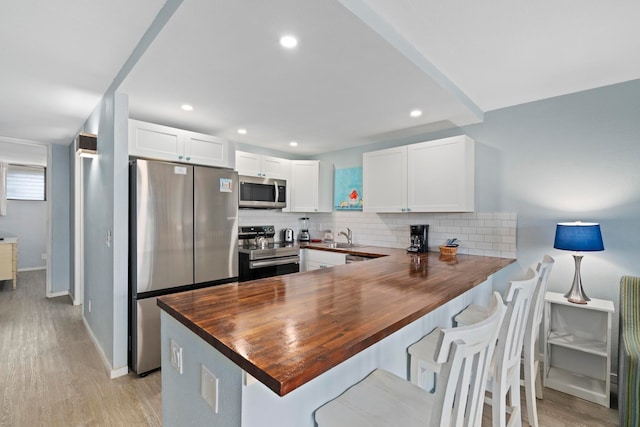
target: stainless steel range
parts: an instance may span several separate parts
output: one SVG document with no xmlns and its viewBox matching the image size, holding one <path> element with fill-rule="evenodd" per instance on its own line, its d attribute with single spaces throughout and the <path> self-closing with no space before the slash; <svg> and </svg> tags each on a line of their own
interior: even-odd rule
<svg viewBox="0 0 640 427">
<path fill-rule="evenodd" d="M 264 226 L 240 226 L 238 230 L 239 246 L 239 282 L 292 273 L 299 272 L 300 257 L 299 253 L 300 249 L 298 245 L 292 243 L 274 242 L 275 228 L 272 224 Z"/>
</svg>

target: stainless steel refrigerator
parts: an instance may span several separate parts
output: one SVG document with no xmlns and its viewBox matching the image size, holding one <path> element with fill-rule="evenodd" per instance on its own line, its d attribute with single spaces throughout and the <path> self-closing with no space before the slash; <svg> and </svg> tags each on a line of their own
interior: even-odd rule
<svg viewBox="0 0 640 427">
<path fill-rule="evenodd" d="M 238 242 L 237 237 L 238 215 L 237 173 L 231 170 L 137 159 L 130 163 L 130 173 L 129 288 L 130 299 L 129 314 L 129 367 L 140 376 L 160 367 L 160 310 L 156 303 L 157 296 L 235 281 L 238 275 Z"/>
</svg>

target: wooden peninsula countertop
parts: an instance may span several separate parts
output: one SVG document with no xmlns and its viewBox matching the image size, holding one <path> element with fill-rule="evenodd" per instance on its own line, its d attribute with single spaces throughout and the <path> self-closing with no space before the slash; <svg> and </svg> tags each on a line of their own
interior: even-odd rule
<svg viewBox="0 0 640 427">
<path fill-rule="evenodd" d="M 407 254 L 404 250 L 376 247 L 361 247 L 338 252 L 382 256 L 376 259 L 301 273 L 217 286 L 160 297 L 157 304 L 181 323 L 281 397 L 405 326 L 483 282 L 491 275 L 515 261 L 511 259 L 479 256 L 459 255 L 451 259 L 441 258 L 439 253 L 431 252 L 419 255 Z M 310 245 L 309 249 L 322 249 Z"/>
</svg>

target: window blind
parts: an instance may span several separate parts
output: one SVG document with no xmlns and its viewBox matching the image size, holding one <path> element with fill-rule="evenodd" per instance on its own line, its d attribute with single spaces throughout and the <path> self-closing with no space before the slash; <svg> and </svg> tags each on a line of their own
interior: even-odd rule
<svg viewBox="0 0 640 427">
<path fill-rule="evenodd" d="M 45 187 L 45 174 L 46 168 L 41 166 L 29 166 L 8 164 L 6 187 L 7 185 L 7 199 L 16 200 L 33 200 L 42 201 L 46 200 Z"/>
</svg>

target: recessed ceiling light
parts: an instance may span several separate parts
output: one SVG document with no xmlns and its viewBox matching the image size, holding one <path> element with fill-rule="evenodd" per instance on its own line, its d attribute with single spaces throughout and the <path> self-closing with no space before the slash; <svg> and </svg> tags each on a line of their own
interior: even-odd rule
<svg viewBox="0 0 640 427">
<path fill-rule="evenodd" d="M 292 36 L 288 35 L 280 38 L 280 42 L 281 46 L 282 46 L 289 49 L 296 47 L 298 43 L 297 39 Z"/>
<path fill-rule="evenodd" d="M 410 116 L 415 118 L 416 117 L 420 117 L 422 114 L 422 112 L 423 111 L 415 109 L 417 110 L 413 110 L 410 112 Z"/>
<path fill-rule="evenodd" d="M 299 146 L 298 145 L 298 143 L 296 141 L 292 141 L 288 144 L 293 147 Z"/>
<path fill-rule="evenodd" d="M 188 104 L 183 104 L 181 107 L 182 110 L 187 111 L 193 111 L 193 106 Z"/>
<path fill-rule="evenodd" d="M 239 130 L 238 128 L 237 133 L 243 135 L 247 134 L 247 130 L 242 128 L 240 129 Z"/>
</svg>

